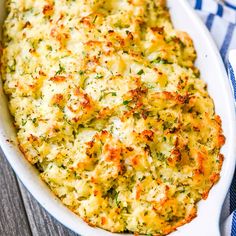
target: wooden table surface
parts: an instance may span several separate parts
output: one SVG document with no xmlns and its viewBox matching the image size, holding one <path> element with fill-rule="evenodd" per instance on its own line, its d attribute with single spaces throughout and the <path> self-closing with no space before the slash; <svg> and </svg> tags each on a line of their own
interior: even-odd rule
<svg viewBox="0 0 236 236">
<path fill-rule="evenodd" d="M 57 221 L 44 210 L 31 195 L 25 188 L 16 176 L 5 158 L 3 153 L 0 148 L 0 209 L 0 236 L 67 236 L 79 236 L 65 227 Z"/>
</svg>

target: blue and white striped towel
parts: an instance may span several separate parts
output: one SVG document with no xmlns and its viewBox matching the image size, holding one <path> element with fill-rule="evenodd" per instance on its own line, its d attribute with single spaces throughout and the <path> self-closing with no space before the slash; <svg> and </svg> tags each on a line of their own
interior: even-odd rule
<svg viewBox="0 0 236 236">
<path fill-rule="evenodd" d="M 236 49 L 236 0 L 188 0 L 195 9 L 204 22 L 211 33 L 218 47 L 226 67 L 228 66 L 228 53 L 230 49 Z M 236 236 L 236 173 L 235 173 L 232 185 L 225 201 L 222 212 L 221 221 L 221 226 L 222 236 Z M 232 82 L 236 85 L 235 77 L 231 78 Z M 213 234 L 208 236 L 214 236 Z"/>
</svg>

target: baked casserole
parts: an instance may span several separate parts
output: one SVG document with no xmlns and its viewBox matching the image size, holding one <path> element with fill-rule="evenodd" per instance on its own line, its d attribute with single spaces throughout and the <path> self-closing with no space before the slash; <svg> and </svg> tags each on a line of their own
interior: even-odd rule
<svg viewBox="0 0 236 236">
<path fill-rule="evenodd" d="M 67 207 L 77 214 L 89 224 L 114 232 L 133 232 L 137 234 L 167 235 L 178 227 L 191 221 L 197 214 L 197 203 L 202 199 L 206 199 L 211 188 L 219 179 L 223 156 L 220 151 L 225 139 L 222 133 L 220 117 L 215 114 L 214 103 L 207 91 L 205 82 L 201 79 L 199 71 L 194 65 L 196 54 L 192 40 L 187 33 L 176 30 L 173 26 L 165 0 L 6 0 L 8 14 L 4 26 L 4 38 L 1 50 L 1 71 L 5 92 L 9 98 L 9 108 L 14 118 L 20 149 L 29 162 L 37 167 L 42 178 Z"/>
</svg>

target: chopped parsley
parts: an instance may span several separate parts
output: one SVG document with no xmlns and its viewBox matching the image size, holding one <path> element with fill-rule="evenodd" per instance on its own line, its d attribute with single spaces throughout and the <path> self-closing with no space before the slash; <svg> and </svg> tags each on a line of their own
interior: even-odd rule
<svg viewBox="0 0 236 236">
<path fill-rule="evenodd" d="M 144 72 L 142 68 L 137 74 L 140 75 L 144 74 Z"/>
<path fill-rule="evenodd" d="M 154 60 L 150 62 L 152 63 L 156 63 L 165 64 L 172 64 L 174 63 L 170 62 L 166 59 L 160 58 L 162 57 L 158 57 Z"/>
<path fill-rule="evenodd" d="M 103 78 L 103 75 L 99 74 L 98 73 L 95 77 L 95 79 L 99 79 Z"/>
<path fill-rule="evenodd" d="M 65 66 L 64 68 L 59 62 L 59 69 L 56 73 L 56 75 L 59 75 L 66 72 L 65 70 Z"/>
<path fill-rule="evenodd" d="M 115 199 L 116 205 L 119 205 L 120 203 L 119 199 L 118 201 L 119 192 L 116 192 L 115 190 Z"/>
<path fill-rule="evenodd" d="M 117 206 L 119 206 L 120 202 L 118 199 L 119 193 L 120 192 L 116 191 L 117 190 L 112 187 L 113 188 L 109 189 L 107 193 L 108 195 L 109 196 L 113 199 Z"/>
<path fill-rule="evenodd" d="M 52 51 L 52 46 L 51 45 L 47 45 L 47 49 L 50 51 Z"/>
<path fill-rule="evenodd" d="M 27 119 L 22 119 L 22 126 L 25 126 L 27 122 Z"/>
<path fill-rule="evenodd" d="M 96 15 L 93 21 L 93 25 L 95 23 L 98 16 Z"/>
<path fill-rule="evenodd" d="M 10 65 L 8 65 L 8 69 L 10 70 L 10 74 L 11 73 L 16 71 L 16 60 L 14 59 L 13 63 L 10 67 Z"/>
<path fill-rule="evenodd" d="M 127 100 L 126 100 L 124 102 L 123 100 L 123 105 L 127 105 L 131 102 Z"/>
<path fill-rule="evenodd" d="M 160 152 L 157 152 L 156 155 L 158 160 L 162 162 L 166 160 L 166 158 L 164 154 Z"/>
</svg>

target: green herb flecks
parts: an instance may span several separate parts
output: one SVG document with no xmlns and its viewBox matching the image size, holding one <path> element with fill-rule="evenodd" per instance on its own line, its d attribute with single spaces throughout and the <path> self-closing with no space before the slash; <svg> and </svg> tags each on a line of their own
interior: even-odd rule
<svg viewBox="0 0 236 236">
<path fill-rule="evenodd" d="M 123 105 L 127 105 L 131 102 L 127 100 L 126 100 L 124 102 L 123 100 Z"/>
<path fill-rule="evenodd" d="M 172 64 L 174 63 L 170 62 L 166 59 L 160 58 L 162 57 L 158 57 L 154 60 L 150 62 L 152 63 L 156 63 L 165 64 Z"/>
<path fill-rule="evenodd" d="M 63 67 L 59 62 L 59 69 L 56 73 L 56 75 L 58 75 L 62 74 L 66 72 L 65 67 Z"/>
<path fill-rule="evenodd" d="M 103 75 L 99 74 L 98 73 L 95 77 L 95 79 L 102 79 L 103 77 Z"/>
<path fill-rule="evenodd" d="M 137 74 L 140 75 L 144 74 L 144 70 L 142 68 L 140 71 L 139 70 Z"/>
</svg>

